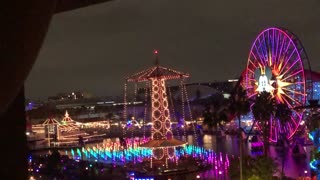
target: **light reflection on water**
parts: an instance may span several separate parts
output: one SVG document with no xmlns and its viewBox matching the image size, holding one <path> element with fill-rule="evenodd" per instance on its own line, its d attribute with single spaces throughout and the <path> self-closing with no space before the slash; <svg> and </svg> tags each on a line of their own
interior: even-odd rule
<svg viewBox="0 0 320 180">
<path fill-rule="evenodd" d="M 224 137 L 218 137 L 210 135 L 204 135 L 202 139 L 197 139 L 203 142 L 198 142 L 198 144 L 203 143 L 203 147 L 206 149 L 212 149 L 216 152 L 221 152 L 226 153 L 229 155 L 239 155 L 239 147 L 238 138 L 235 136 L 230 136 L 228 135 Z M 296 177 L 303 176 L 306 169 L 310 176 L 310 172 L 309 163 L 311 146 L 303 147 L 307 153 L 307 158 L 294 158 L 292 155 L 292 149 L 290 148 L 282 152 L 284 154 L 285 162 L 284 167 L 284 171 L 286 175 L 292 177 Z M 274 146 L 270 145 L 270 149 L 269 152 L 272 157 L 277 160 L 278 167 L 279 171 L 281 170 L 282 161 L 281 152 L 277 151 Z M 244 146 L 244 155 L 252 155 L 250 143 L 246 143 L 242 146 Z M 187 138 L 192 139 L 192 136 Z M 193 143 L 195 143 L 195 141 L 193 138 Z"/>
<path fill-rule="evenodd" d="M 239 156 L 239 147 L 238 138 L 235 136 L 231 136 L 227 135 L 224 137 L 218 137 L 210 135 L 206 135 L 199 137 L 197 142 L 194 136 L 189 135 L 187 138 L 183 137 L 175 137 L 181 140 L 186 141 L 190 144 L 201 146 L 207 149 L 211 149 L 216 152 L 220 152 L 225 153 L 231 156 L 232 155 Z M 284 171 L 286 175 L 295 178 L 304 175 L 304 171 L 307 170 L 309 175 L 310 173 L 309 163 L 310 147 L 305 147 L 307 154 L 307 158 L 294 158 L 291 153 L 292 149 L 287 149 L 284 153 L 285 160 Z M 278 167 L 279 171 L 281 170 L 281 166 L 282 160 L 281 153 L 276 150 L 274 146 L 270 146 L 270 155 L 275 159 L 277 159 Z M 251 155 L 251 148 L 250 143 L 246 143 L 242 146 L 244 146 L 244 155 Z M 210 179 L 210 177 L 214 176 L 214 171 L 208 171 L 201 173 L 202 177 Z M 107 138 L 109 139 L 104 139 L 103 143 L 119 142 L 119 138 L 112 138 L 114 139 Z"/>
</svg>

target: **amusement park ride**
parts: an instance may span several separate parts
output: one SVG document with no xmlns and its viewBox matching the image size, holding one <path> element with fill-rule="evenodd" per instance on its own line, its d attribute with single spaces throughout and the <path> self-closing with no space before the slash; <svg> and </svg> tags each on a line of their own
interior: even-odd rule
<svg viewBox="0 0 320 180">
<path fill-rule="evenodd" d="M 319 147 L 320 133 L 318 120 L 320 107 L 317 100 L 313 99 L 313 81 L 311 67 L 306 53 L 299 39 L 292 33 L 285 29 L 273 27 L 263 30 L 254 41 L 249 54 L 245 76 L 244 86 L 246 89 L 248 97 L 254 99 L 259 93 L 264 91 L 268 92 L 276 99 L 276 103 L 286 104 L 291 109 L 292 113 L 289 121 L 284 124 L 280 123 L 279 118 L 271 117 L 268 124 L 271 130 L 269 140 L 276 143 L 284 134 L 287 140 L 294 140 L 294 136 L 299 129 L 305 128 L 304 124 L 317 124 L 308 135 L 314 145 L 314 156 L 310 163 L 310 166 L 320 179 L 319 170 L 320 164 Z M 308 118 L 308 114 L 314 114 L 316 118 L 312 119 Z M 309 121 L 316 121 L 314 122 L 307 122 Z"/>
<path fill-rule="evenodd" d="M 53 146 L 55 147 L 78 146 L 79 138 L 83 139 L 83 141 L 87 143 L 92 142 L 97 142 L 98 140 L 102 141 L 101 137 L 106 134 L 98 134 L 86 133 L 86 129 L 94 128 L 98 128 L 109 129 L 110 125 L 109 121 L 90 122 L 84 123 L 78 122 L 74 120 L 70 117 L 68 112 L 66 110 L 64 117 L 59 121 L 52 117 L 45 120 L 42 124 L 38 124 L 32 125 L 32 129 L 27 135 L 29 144 L 32 145 L 35 141 L 38 148 L 48 148 Z M 30 147 L 32 150 L 31 146 Z"/>
<path fill-rule="evenodd" d="M 130 123 L 123 126 L 124 136 L 119 141 L 100 144 L 92 146 L 88 146 L 72 150 L 71 153 L 65 153 L 73 156 L 73 158 L 84 158 L 88 160 L 97 160 L 108 163 L 125 166 L 126 169 L 141 177 L 155 177 L 171 175 L 182 173 L 186 174 L 203 170 L 200 168 L 210 167 L 214 167 L 213 176 L 225 177 L 229 166 L 229 160 L 227 155 L 219 154 L 205 149 L 174 138 L 172 128 L 168 97 L 166 86 L 166 80 L 179 79 L 185 79 L 190 75 L 160 66 L 158 62 L 158 52 L 155 50 L 156 60 L 156 64 L 152 67 L 146 70 L 133 75 L 126 78 L 124 100 L 124 120 L 127 120 L 126 94 L 128 82 L 146 82 L 151 84 L 150 92 L 151 112 L 150 117 L 144 116 L 145 119 L 151 118 L 151 137 L 149 138 L 144 136 L 138 139 L 133 136 L 131 138 L 126 135 L 126 131 L 130 130 L 134 124 L 140 124 L 133 118 L 129 119 Z M 182 83 L 182 91 L 186 91 Z M 142 127 L 145 127 L 145 123 L 143 123 Z M 186 123 L 183 119 L 184 126 Z M 140 179 L 134 177 L 132 179 Z"/>
<path fill-rule="evenodd" d="M 158 56 L 158 51 L 155 49 L 154 53 L 156 60 L 155 65 L 150 68 L 135 74 L 126 78 L 124 89 L 124 107 L 123 118 L 126 122 L 130 118 L 129 126 L 133 124 L 139 128 L 143 127 L 143 139 L 136 141 L 135 137 L 127 138 L 126 131 L 130 128 L 123 126 L 125 146 L 122 142 L 112 142 L 72 149 L 70 154 L 75 158 L 82 158 L 125 166 L 129 170 L 140 174 L 154 177 L 163 175 L 167 173 L 186 173 L 200 171 L 204 168 L 210 168 L 214 171 L 213 176 L 225 179 L 228 173 L 229 162 L 228 155 L 224 155 L 196 146 L 189 144 L 183 140 L 179 140 L 174 137 L 173 132 L 170 111 L 170 90 L 166 86 L 166 81 L 176 79 L 181 80 L 181 90 L 185 95 L 181 97 L 183 103 L 182 106 L 183 123 L 181 127 L 186 126 L 184 102 L 186 102 L 189 109 L 191 122 L 193 122 L 186 89 L 182 81 L 190 76 L 188 74 L 176 71 L 159 65 Z M 247 65 L 242 84 L 245 88 L 249 99 L 255 99 L 260 92 L 269 92 L 276 99 L 276 103 L 286 104 L 292 111 L 291 120 L 283 125 L 276 117 L 271 117 L 268 124 L 270 127 L 270 137 L 269 141 L 276 142 L 285 134 L 286 139 L 292 139 L 301 126 L 304 114 L 300 107 L 306 107 L 308 98 L 307 95 L 307 90 L 312 88 L 312 78 L 305 74 L 305 69 L 311 67 L 303 47 L 295 35 L 284 29 L 278 28 L 268 28 L 261 32 L 253 43 L 248 58 Z M 145 108 L 145 112 L 142 125 L 133 117 L 127 117 L 127 84 L 132 82 L 137 83 L 145 82 L 150 96 L 148 96 L 148 91 L 145 92 L 145 107 L 148 107 L 147 102 L 150 102 L 150 117 L 148 117 Z M 77 128 L 67 113 L 65 117 L 61 123 L 60 127 L 67 131 Z M 151 118 L 151 134 L 150 138 L 145 138 L 145 120 Z M 318 129 L 318 136 L 314 133 L 310 134 L 317 147 L 320 134 Z M 310 165 L 314 167 L 319 164 L 319 161 L 313 160 Z M 192 123 L 194 135 L 197 136 L 194 123 Z M 150 101 L 146 100 L 150 97 Z"/>
<path fill-rule="evenodd" d="M 186 142 L 181 141 L 174 138 L 171 126 L 170 114 L 166 88 L 166 80 L 177 79 L 182 79 L 190 77 L 188 74 L 179 72 L 171 69 L 160 66 L 158 60 L 158 51 L 156 50 L 153 52 L 156 56 L 156 62 L 155 66 L 150 68 L 146 70 L 135 74 L 131 76 L 126 79 L 127 82 L 142 82 L 147 81 L 151 82 L 151 117 L 152 121 L 151 134 L 151 140 L 139 146 L 142 147 L 152 148 L 152 155 L 151 162 L 150 166 L 152 167 L 152 160 L 164 160 L 167 168 L 168 168 L 168 163 L 166 162 L 170 159 L 175 158 L 175 148 L 186 144 Z"/>
<path fill-rule="evenodd" d="M 142 169 L 148 169 L 147 174 L 153 176 L 157 176 L 164 172 L 168 172 L 181 168 L 186 170 L 188 166 L 182 166 L 188 164 L 189 168 L 194 160 L 201 160 L 205 164 L 214 167 L 216 175 L 228 173 L 229 161 L 228 156 L 220 155 L 200 147 L 189 145 L 185 142 L 174 138 L 169 107 L 170 91 L 166 86 L 166 80 L 180 79 L 182 83 L 184 78 L 189 78 L 188 74 L 176 71 L 159 65 L 158 58 L 158 51 L 154 51 L 156 59 L 155 65 L 148 69 L 135 74 L 126 78 L 124 98 L 124 120 L 130 119 L 131 124 L 135 124 L 139 127 L 145 127 L 145 120 L 149 118 L 144 114 L 143 125 L 139 125 L 138 121 L 131 117 L 127 118 L 127 83 L 131 82 L 136 83 L 146 82 L 150 97 L 151 115 L 151 138 L 145 138 L 145 133 L 142 141 L 138 140 L 139 142 L 127 138 L 125 147 L 120 143 L 115 143 L 100 145 L 96 147 L 89 147 L 76 150 L 71 154 L 81 156 L 81 153 L 89 159 L 93 157 L 109 162 L 122 164 L 130 168 L 139 173 Z M 308 59 L 300 42 L 293 34 L 286 30 L 278 28 L 268 28 L 260 33 L 252 45 L 249 55 L 243 83 L 249 98 L 254 100 L 259 93 L 265 91 L 270 92 L 272 96 L 276 99 L 276 103 L 286 104 L 293 112 L 289 121 L 283 127 L 277 118 L 273 117 L 270 119 L 268 124 L 271 130 L 270 142 L 277 142 L 281 135 L 285 135 L 287 139 L 292 139 L 301 126 L 301 122 L 303 118 L 303 113 L 296 108 L 305 106 L 307 102 L 307 90 L 312 88 L 312 79 L 305 74 L 305 68 L 310 68 Z M 182 161 L 185 157 L 193 159 L 188 161 Z M 128 128 L 123 127 L 124 136 Z M 186 91 L 182 84 L 182 91 Z M 159 168 L 163 171 L 154 170 Z M 145 96 L 148 97 L 147 90 Z"/>
<path fill-rule="evenodd" d="M 264 91 L 268 92 L 276 99 L 276 103 L 286 104 L 293 112 L 290 118 L 290 121 L 285 123 L 283 128 L 278 119 L 272 117 L 268 123 L 271 130 L 270 141 L 277 142 L 280 137 L 280 134 L 285 134 L 287 139 L 291 139 L 298 129 L 303 117 L 303 112 L 299 111 L 294 108 L 306 105 L 307 95 L 307 88 L 312 88 L 311 77 L 306 77 L 305 68 L 310 69 L 310 64 L 303 47 L 298 39 L 295 35 L 284 29 L 278 28 L 268 28 L 260 33 L 253 43 L 249 55 L 244 80 L 245 78 L 244 84 L 249 98 L 254 99 L 260 92 Z"/>
</svg>

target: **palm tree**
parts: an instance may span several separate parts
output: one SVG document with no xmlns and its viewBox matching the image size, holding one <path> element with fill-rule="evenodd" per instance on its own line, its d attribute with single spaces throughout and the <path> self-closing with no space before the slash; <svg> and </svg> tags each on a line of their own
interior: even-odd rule
<svg viewBox="0 0 320 180">
<path fill-rule="evenodd" d="M 285 130 L 284 128 L 286 123 L 290 121 L 291 119 L 292 112 L 288 105 L 284 103 L 279 103 L 281 104 L 277 104 L 275 110 L 275 119 L 279 120 L 281 126 L 280 133 L 280 138 L 284 139 L 285 137 Z"/>
<path fill-rule="evenodd" d="M 242 173 L 242 149 L 243 151 L 242 144 L 242 135 L 241 120 L 241 116 L 244 115 L 248 114 L 248 113 L 250 110 L 250 106 L 249 101 L 246 95 L 246 91 L 241 87 L 243 86 L 239 86 L 235 89 L 235 93 L 232 94 L 230 104 L 229 111 L 237 117 L 239 122 L 239 146 L 240 153 L 239 151 L 240 157 L 240 180 L 244 179 L 243 178 Z"/>
<path fill-rule="evenodd" d="M 206 125 L 207 125 L 209 131 L 213 130 L 212 129 L 215 125 L 214 120 L 213 122 L 212 114 L 210 110 L 210 106 L 206 106 L 204 111 L 203 114 L 203 119 L 204 117 L 203 124 Z"/>
<path fill-rule="evenodd" d="M 229 120 L 227 114 L 228 113 L 226 107 L 224 106 L 220 106 L 218 107 L 214 105 L 210 105 L 212 106 L 207 106 L 206 110 L 204 114 L 204 119 L 203 123 L 207 125 L 210 130 L 214 127 L 216 131 L 216 136 L 215 134 L 216 140 L 216 142 L 217 144 L 219 140 L 221 140 L 220 136 L 218 129 L 220 128 L 222 132 L 224 129 L 224 128 L 222 124 L 228 122 Z M 217 145 L 217 152 L 219 152 L 219 145 Z"/>
<path fill-rule="evenodd" d="M 264 155 L 267 156 L 268 152 L 268 143 L 270 132 L 270 128 L 271 124 L 270 121 L 271 117 L 274 117 L 276 108 L 276 102 L 275 100 L 269 92 L 262 92 L 257 95 L 257 96 L 252 107 L 252 112 L 254 117 L 261 125 L 263 133 L 264 145 Z"/>
<path fill-rule="evenodd" d="M 226 108 L 227 102 L 224 98 L 222 94 L 216 94 L 211 97 L 210 98 L 204 106 L 205 106 L 205 108 L 203 114 L 204 119 L 203 124 L 207 125 L 210 130 L 213 128 L 214 128 L 217 130 L 219 126 L 222 130 L 223 128 L 222 123 L 228 121 Z"/>
<path fill-rule="evenodd" d="M 203 114 L 204 119 L 203 124 L 207 125 L 209 130 L 210 130 L 213 128 L 215 128 L 217 130 L 218 128 L 223 129 L 223 127 L 222 123 L 228 121 L 227 115 L 227 111 L 225 107 L 222 107 L 216 108 L 212 106 L 206 106 L 206 107 Z"/>
<path fill-rule="evenodd" d="M 292 113 L 291 109 L 289 108 L 287 104 L 281 103 L 276 105 L 275 117 L 274 118 L 279 120 L 280 123 L 282 128 L 281 127 L 280 132 L 281 136 L 280 137 L 282 142 L 282 146 L 284 146 L 284 141 L 286 137 L 285 135 L 285 131 L 284 127 L 286 123 L 290 121 Z M 284 167 L 285 159 L 285 155 L 282 151 L 281 155 L 282 157 L 282 163 L 281 176 L 284 177 Z"/>
</svg>

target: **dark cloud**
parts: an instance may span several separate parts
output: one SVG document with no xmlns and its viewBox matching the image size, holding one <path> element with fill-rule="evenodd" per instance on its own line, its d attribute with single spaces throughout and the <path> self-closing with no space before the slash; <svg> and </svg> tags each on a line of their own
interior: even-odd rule
<svg viewBox="0 0 320 180">
<path fill-rule="evenodd" d="M 320 64 L 317 60 L 320 56 L 319 46 L 320 40 L 320 27 L 319 23 L 320 11 L 320 3 L 316 0 L 284 0 L 280 1 L 260 0 L 251 0 L 237 1 L 225 0 L 221 1 L 205 0 L 114 0 L 114 1 L 77 10 L 56 15 L 53 19 L 46 40 L 35 65 L 26 83 L 27 97 L 44 97 L 61 91 L 76 90 L 86 90 L 97 95 L 114 95 L 121 94 L 125 77 L 149 66 L 153 63 L 152 49 L 156 48 L 160 50 L 160 63 L 178 70 L 190 73 L 192 77 L 189 82 L 223 80 L 239 76 L 246 65 L 246 61 L 251 44 L 259 32 L 266 27 L 273 26 L 285 27 L 297 35 L 307 50 L 313 69 L 320 70 Z"/>
</svg>

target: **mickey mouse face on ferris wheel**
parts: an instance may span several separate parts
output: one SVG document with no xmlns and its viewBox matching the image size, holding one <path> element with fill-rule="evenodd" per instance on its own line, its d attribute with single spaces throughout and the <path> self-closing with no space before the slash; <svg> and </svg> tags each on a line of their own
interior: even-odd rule
<svg viewBox="0 0 320 180">
<path fill-rule="evenodd" d="M 271 80 L 272 76 L 272 72 L 271 68 L 267 66 L 268 67 L 262 66 L 258 68 L 255 70 L 255 80 L 258 81 L 260 76 L 264 75 L 269 79 L 267 80 Z"/>
<path fill-rule="evenodd" d="M 260 92 L 267 91 L 265 92 L 270 92 L 274 89 L 272 85 L 274 81 L 272 81 L 272 71 L 270 67 L 261 66 L 255 70 L 255 78 L 257 86 L 257 87 L 256 91 Z"/>
</svg>

